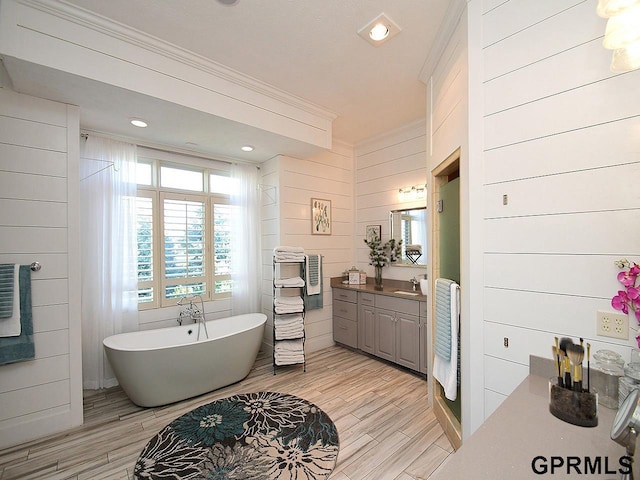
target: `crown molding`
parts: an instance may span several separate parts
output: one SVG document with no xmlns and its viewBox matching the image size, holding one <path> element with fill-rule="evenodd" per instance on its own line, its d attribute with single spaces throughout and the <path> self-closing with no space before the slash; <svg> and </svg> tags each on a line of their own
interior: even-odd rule
<svg viewBox="0 0 640 480">
<path fill-rule="evenodd" d="M 419 74 L 419 80 L 427 84 L 435 68 L 446 48 L 462 16 L 467 8 L 467 3 L 473 0 L 452 0 L 446 14 L 443 22 L 438 31 L 432 48 Z"/>
<path fill-rule="evenodd" d="M 71 4 L 64 0 L 15 0 L 19 3 L 103 34 L 196 69 L 275 100 L 333 122 L 338 115 L 320 106 L 288 93 L 273 86 L 202 56 L 156 37 L 85 9 Z"/>
</svg>

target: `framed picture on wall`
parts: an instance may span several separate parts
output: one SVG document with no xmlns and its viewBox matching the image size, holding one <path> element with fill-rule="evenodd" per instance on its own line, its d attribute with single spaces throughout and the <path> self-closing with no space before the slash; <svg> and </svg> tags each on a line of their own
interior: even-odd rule
<svg viewBox="0 0 640 480">
<path fill-rule="evenodd" d="M 321 235 L 331 235 L 332 224 L 331 213 L 331 201 L 329 200 L 315 198 L 311 198 L 311 210 L 312 230 L 312 234 Z"/>
<path fill-rule="evenodd" d="M 366 228 L 365 237 L 368 242 L 372 241 L 376 239 L 380 240 L 381 238 L 381 225 L 367 225 Z"/>
</svg>

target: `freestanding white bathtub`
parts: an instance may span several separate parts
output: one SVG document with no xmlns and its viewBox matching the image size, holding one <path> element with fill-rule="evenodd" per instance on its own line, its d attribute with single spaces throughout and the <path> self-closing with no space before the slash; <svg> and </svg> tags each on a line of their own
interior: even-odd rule
<svg viewBox="0 0 640 480">
<path fill-rule="evenodd" d="M 206 322 L 209 339 L 204 336 L 204 326 L 200 327 L 200 340 L 196 341 L 198 329 L 197 324 L 119 334 L 108 337 L 103 342 L 107 357 L 122 388 L 135 404 L 145 407 L 164 405 L 205 393 L 239 381 L 247 376 L 254 363 L 260 347 L 267 317 L 261 313 L 251 313 Z"/>
</svg>

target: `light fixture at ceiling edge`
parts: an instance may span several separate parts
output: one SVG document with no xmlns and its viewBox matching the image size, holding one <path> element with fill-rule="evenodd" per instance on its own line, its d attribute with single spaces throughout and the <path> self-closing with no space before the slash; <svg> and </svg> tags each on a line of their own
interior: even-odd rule
<svg viewBox="0 0 640 480">
<path fill-rule="evenodd" d="M 604 18 L 608 18 L 603 44 L 605 48 L 613 50 L 612 61 L 610 67 L 613 72 L 619 73 L 631 71 L 640 68 L 640 0 L 599 0 L 597 8 L 598 15 Z"/>
</svg>

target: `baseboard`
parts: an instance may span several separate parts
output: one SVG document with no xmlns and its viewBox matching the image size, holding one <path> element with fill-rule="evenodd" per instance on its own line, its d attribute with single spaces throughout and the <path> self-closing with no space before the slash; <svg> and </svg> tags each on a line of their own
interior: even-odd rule
<svg viewBox="0 0 640 480">
<path fill-rule="evenodd" d="M 6 420 L 0 423 L 0 449 L 6 448 L 34 440 L 39 439 L 68 430 L 74 427 L 72 413 L 68 404 L 41 412 Z"/>
</svg>

